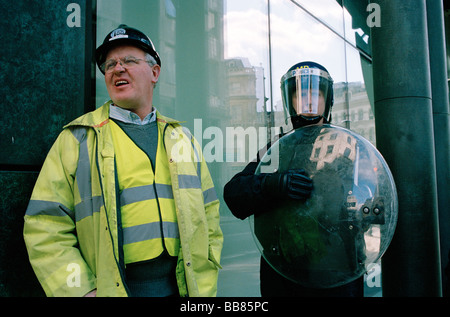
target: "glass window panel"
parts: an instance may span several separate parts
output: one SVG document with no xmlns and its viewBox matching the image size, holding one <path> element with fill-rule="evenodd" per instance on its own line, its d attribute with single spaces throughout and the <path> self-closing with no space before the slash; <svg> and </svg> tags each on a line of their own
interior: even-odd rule
<svg viewBox="0 0 450 317">
<path fill-rule="evenodd" d="M 239 172 L 254 158 L 259 147 L 265 146 L 269 137 L 267 131 L 268 121 L 266 97 L 270 95 L 270 77 L 268 57 L 269 48 L 268 31 L 267 0 L 229 0 L 225 2 L 224 25 L 224 52 L 225 76 L 229 93 L 223 102 L 224 106 L 220 111 L 224 114 L 223 118 L 224 134 L 227 141 L 224 145 L 225 161 L 222 165 L 222 179 L 215 185 L 222 194 L 223 187 L 235 174 Z M 219 276 L 219 282 L 222 286 L 218 291 L 218 296 L 260 296 L 259 283 L 259 269 L 260 255 L 253 240 L 247 221 L 242 221 L 233 217 L 223 201 L 221 212 L 221 219 L 222 229 L 226 238 L 222 255 L 222 264 L 224 269 Z M 234 134 L 244 136 L 240 138 Z"/>
<path fill-rule="evenodd" d="M 233 217 L 222 198 L 224 185 L 249 162 L 274 134 L 270 127 L 283 126 L 286 132 L 290 127 L 285 125 L 281 101 L 280 78 L 293 65 L 301 61 L 312 60 L 324 65 L 329 71 L 335 82 L 335 104 L 333 112 L 333 123 L 359 131 L 371 141 L 376 137 L 372 126 L 374 113 L 369 111 L 372 92 L 371 66 L 355 48 L 357 30 L 354 26 L 354 13 L 365 15 L 365 11 L 354 11 L 350 5 L 353 1 L 347 0 L 344 10 L 339 3 L 343 1 L 329 0 L 154 0 L 97 0 L 97 46 L 101 44 L 106 34 L 122 23 L 139 29 L 151 37 L 162 59 L 162 71 L 154 96 L 154 105 L 162 114 L 184 121 L 201 145 L 211 173 L 221 204 L 221 224 L 225 237 L 219 281 L 218 296 L 260 296 L 259 285 L 259 255 L 247 223 Z M 104 76 L 97 70 L 96 106 L 100 106 L 109 99 L 104 82 Z M 355 115 L 354 121 L 350 121 L 351 110 Z M 270 33 L 268 11 L 270 2 Z M 345 44 L 344 35 L 351 44 Z"/>
<path fill-rule="evenodd" d="M 370 36 L 370 28 L 367 24 L 367 19 L 370 13 L 371 12 L 367 12 L 368 0 L 343 0 L 344 10 L 345 32 L 345 39 L 354 46 L 363 51 L 366 55 L 371 55 Z"/>
<path fill-rule="evenodd" d="M 348 96 L 349 108 L 354 115 L 352 116 L 350 124 L 350 129 L 361 135 L 370 141 L 371 143 L 376 144 L 375 135 L 375 122 L 373 112 L 373 85 L 371 64 L 359 53 L 361 52 L 348 45 L 347 46 L 347 58 Z"/>
<path fill-rule="evenodd" d="M 273 89 L 273 97 L 276 113 L 276 125 L 282 126 L 284 118 L 281 99 L 280 80 L 290 67 L 302 61 L 313 61 L 322 65 L 328 70 L 334 81 L 335 85 L 339 87 L 346 81 L 346 77 L 344 41 L 327 27 L 320 23 L 299 7 L 290 1 L 271 1 L 271 26 Z M 335 98 L 341 98 L 339 89 Z M 290 129 L 290 122 L 285 129 Z M 342 8 L 341 10 L 341 23 L 342 21 Z"/>
<path fill-rule="evenodd" d="M 320 20 L 323 24 L 337 32 L 340 36 L 344 37 L 344 28 L 342 12 L 342 8 L 340 4 L 343 0 L 313 0 L 315 1 L 307 0 L 291 0 L 290 2 L 294 3 L 300 6 L 314 16 L 314 18 Z M 278 2 L 289 2 L 285 0 L 279 0 L 277 1 L 271 1 L 275 3 Z"/>
</svg>

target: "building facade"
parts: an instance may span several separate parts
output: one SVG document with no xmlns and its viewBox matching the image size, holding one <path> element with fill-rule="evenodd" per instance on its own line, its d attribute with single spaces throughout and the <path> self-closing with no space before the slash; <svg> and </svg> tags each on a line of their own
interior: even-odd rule
<svg viewBox="0 0 450 317">
<path fill-rule="evenodd" d="M 41 164 L 62 126 L 84 113 L 99 107 L 109 99 L 101 72 L 97 68 L 93 59 L 95 48 L 102 43 L 106 35 L 120 24 L 126 24 L 141 30 L 151 38 L 162 59 L 162 73 L 155 92 L 154 105 L 161 113 L 185 122 L 204 149 L 221 204 L 222 225 L 225 236 L 222 269 L 219 279 L 218 296 L 259 296 L 259 253 L 252 241 L 250 230 L 232 216 L 223 200 L 223 186 L 254 157 L 256 149 L 275 137 L 278 127 L 287 132 L 292 128 L 285 120 L 281 102 L 280 79 L 291 66 L 302 61 L 315 61 L 327 68 L 334 81 L 335 101 L 332 113 L 334 124 L 355 131 L 377 146 L 374 104 L 374 88 L 371 32 L 373 28 L 382 27 L 383 12 L 373 1 L 348 0 L 77 0 L 10 1 L 1 0 L 0 29 L 5 36 L 6 54 L 0 55 L 3 81 L 0 123 L 2 127 L 0 161 L 0 212 L 2 219 L 0 242 L 0 296 L 42 296 L 28 262 L 22 239 L 22 218 Z M 381 296 L 381 281 L 377 270 L 376 275 L 368 275 L 369 281 L 366 285 L 366 296 Z M 446 22 L 448 18 L 448 8 L 444 8 Z"/>
</svg>

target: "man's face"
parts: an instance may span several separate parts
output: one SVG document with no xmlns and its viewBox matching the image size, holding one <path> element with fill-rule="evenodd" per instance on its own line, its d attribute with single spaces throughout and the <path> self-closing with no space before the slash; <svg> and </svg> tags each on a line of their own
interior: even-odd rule
<svg viewBox="0 0 450 317">
<path fill-rule="evenodd" d="M 309 116 L 313 117 L 319 115 L 323 115 L 325 110 L 325 98 L 323 92 L 319 89 L 318 99 L 313 97 L 310 91 L 309 94 L 309 98 L 304 98 L 308 100 L 309 100 L 309 104 L 301 105 L 301 103 L 297 95 L 297 91 L 294 92 L 292 96 L 292 102 L 295 109 L 298 115 Z M 316 102 L 317 102 L 317 113 L 314 113 L 313 108 L 316 106 L 311 103 Z M 305 107 L 307 108 L 308 112 L 304 111 Z"/>
<path fill-rule="evenodd" d="M 153 88 L 157 81 L 160 73 L 160 69 L 159 65 L 150 66 L 145 60 L 145 54 L 143 50 L 133 46 L 120 46 L 110 50 L 106 57 L 106 61 L 110 60 L 114 60 L 118 61 L 126 57 L 132 57 L 139 59 L 138 63 L 130 67 L 117 63 L 113 70 L 105 73 L 105 81 L 107 90 L 112 101 L 118 106 L 130 110 L 146 107 L 152 107 Z"/>
</svg>

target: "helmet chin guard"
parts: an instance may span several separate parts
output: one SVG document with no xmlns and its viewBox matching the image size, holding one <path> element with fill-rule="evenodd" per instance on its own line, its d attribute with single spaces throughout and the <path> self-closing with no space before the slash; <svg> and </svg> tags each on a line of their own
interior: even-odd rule
<svg viewBox="0 0 450 317">
<path fill-rule="evenodd" d="M 295 129 L 306 126 L 320 123 L 321 120 L 324 119 L 324 123 L 328 123 L 328 122 L 322 115 L 314 116 L 310 116 L 299 115 L 295 116 L 291 116 L 291 121 L 293 125 L 294 130 Z"/>
</svg>

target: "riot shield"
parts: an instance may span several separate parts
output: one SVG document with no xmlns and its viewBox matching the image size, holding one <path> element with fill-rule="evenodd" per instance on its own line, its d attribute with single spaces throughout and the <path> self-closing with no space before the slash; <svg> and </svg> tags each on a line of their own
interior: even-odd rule
<svg viewBox="0 0 450 317">
<path fill-rule="evenodd" d="M 349 130 L 331 125 L 309 126 L 295 130 L 275 142 L 263 158 L 255 173 L 267 172 L 267 166 L 273 166 L 276 159 L 278 167 L 272 172 L 281 172 L 294 169 L 304 169 L 313 182 L 314 187 L 310 198 L 304 201 L 288 199 L 279 202 L 274 210 L 268 210 L 250 218 L 250 224 L 255 241 L 263 257 L 278 273 L 289 279 L 306 287 L 321 288 L 335 287 L 346 284 L 362 276 L 385 252 L 393 236 L 397 221 L 397 193 L 392 175 L 383 157 L 372 144 L 361 136 Z"/>
</svg>

